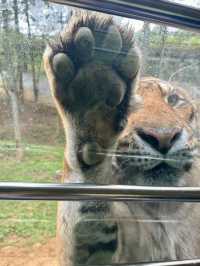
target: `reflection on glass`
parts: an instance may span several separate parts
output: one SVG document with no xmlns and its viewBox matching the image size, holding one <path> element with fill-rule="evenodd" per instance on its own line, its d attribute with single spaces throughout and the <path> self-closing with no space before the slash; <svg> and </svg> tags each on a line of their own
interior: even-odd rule
<svg viewBox="0 0 200 266">
<path fill-rule="evenodd" d="M 38 202 L 20 201 L 0 201 L 0 207 L 1 211 L 0 218 L 0 251 L 1 265 L 3 266 L 7 265 L 11 266 L 24 265 L 31 265 L 30 263 L 35 266 L 44 265 L 56 265 L 55 237 L 56 213 L 56 202 L 44 202 L 36 201 Z"/>
<path fill-rule="evenodd" d="M 200 8 L 200 1 L 198 0 L 170 0 L 170 2 L 172 2 L 188 6 L 193 7 Z"/>
<path fill-rule="evenodd" d="M 200 39 L 198 34 L 187 31 L 150 23 L 118 17 L 111 19 L 101 15 L 92 13 L 81 19 L 82 14 L 76 10 L 76 15 L 57 39 L 55 37 L 65 26 L 72 14 L 71 9 L 42 1 L 32 2 L 13 1 L 13 6 L 6 2 L 1 9 L 0 70 L 0 181 L 39 182 L 81 182 L 97 184 L 113 184 L 163 186 L 199 186 L 198 115 L 198 105 L 200 82 L 199 69 L 199 55 Z M 86 202 L 75 203 L 69 202 L 60 203 L 58 211 L 58 244 L 55 240 L 56 212 L 56 204 L 49 202 L 1 202 L 0 229 L 0 256 L 3 260 L 3 265 L 24 265 L 31 260 L 34 265 L 56 265 L 55 248 L 61 246 L 60 260 L 67 265 L 81 264 L 88 265 L 174 259 L 185 259 L 198 257 L 199 229 L 198 223 L 199 205 L 163 202 L 140 203 L 132 202 Z M 43 67 L 42 58 L 47 41 L 52 44 L 45 54 L 45 71 Z M 55 100 L 61 116 L 56 115 Z M 54 96 L 52 100 L 49 83 Z M 191 0 L 191 5 L 200 3 Z M 65 160 L 65 166 L 63 171 L 63 156 Z"/>
</svg>

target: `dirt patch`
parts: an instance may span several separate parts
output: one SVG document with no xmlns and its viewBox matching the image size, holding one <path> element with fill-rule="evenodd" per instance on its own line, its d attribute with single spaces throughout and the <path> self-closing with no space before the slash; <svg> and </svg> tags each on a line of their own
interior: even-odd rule
<svg viewBox="0 0 200 266">
<path fill-rule="evenodd" d="M 43 104 L 35 104 L 30 102 L 26 102 L 23 106 L 20 106 L 20 113 L 19 115 L 21 132 L 22 136 L 22 140 L 24 143 L 43 144 L 50 144 L 55 145 L 64 143 L 64 135 L 61 123 L 59 118 L 57 112 L 54 107 L 42 105 Z M 14 135 L 13 122 L 11 113 L 10 102 L 0 99 L 0 140 L 14 140 Z"/>
<path fill-rule="evenodd" d="M 50 239 L 47 243 L 43 244 L 38 243 L 30 247 L 24 248 L 26 247 L 7 246 L 3 248 L 0 249 L 0 265 L 3 266 L 57 266 L 56 259 L 56 244 L 55 239 Z"/>
</svg>

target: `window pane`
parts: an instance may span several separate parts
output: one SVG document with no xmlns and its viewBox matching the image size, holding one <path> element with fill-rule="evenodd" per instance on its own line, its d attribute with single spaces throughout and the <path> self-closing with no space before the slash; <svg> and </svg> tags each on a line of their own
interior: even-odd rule
<svg viewBox="0 0 200 266">
<path fill-rule="evenodd" d="M 70 7 L 39 1 L 1 1 L 0 20 L 0 181 L 17 182 L 53 183 L 58 182 L 73 183 L 160 186 L 199 186 L 199 153 L 198 149 L 199 133 L 199 123 L 198 119 L 200 88 L 199 64 L 200 52 L 200 39 L 199 34 L 171 27 L 115 16 L 112 22 L 98 13 L 97 18 L 90 21 L 91 12 L 74 26 L 73 30 L 68 27 L 59 38 L 55 38 L 64 28 L 73 14 Z M 62 203 L 58 211 L 59 223 L 58 235 L 63 233 L 60 242 L 65 251 L 67 246 L 74 255 L 73 262 L 91 265 L 117 263 L 132 263 L 144 261 L 153 261 L 181 259 L 191 259 L 199 256 L 199 224 L 199 203 L 185 204 L 170 202 L 109 202 L 85 201 Z M 40 201 L 0 201 L 0 256 L 2 264 L 7 266 L 28 265 L 56 265 L 56 249 L 59 245 L 56 241 L 57 203 Z M 53 52 L 50 57 L 46 56 L 45 72 L 42 57 L 46 46 L 50 41 Z M 199 6 L 199 1 L 178 1 L 184 4 Z M 140 77 L 137 84 L 136 76 L 139 71 L 139 48 L 141 55 Z M 75 21 L 82 15 L 77 9 Z M 55 81 L 50 89 L 46 73 L 50 81 Z M 54 68 L 48 73 L 48 62 Z M 60 117 L 55 106 L 55 100 L 59 108 Z"/>
<path fill-rule="evenodd" d="M 198 0 L 170 0 L 170 2 L 178 3 L 184 5 L 192 7 L 200 8 L 200 1 Z"/>
<path fill-rule="evenodd" d="M 41 265 L 47 265 L 52 266 L 56 265 L 55 239 L 56 217 L 56 202 L 43 202 L 39 201 L 35 202 L 21 201 L 1 201 L 0 204 L 1 211 L 0 220 L 0 257 L 2 266 L 9 265 L 9 266 L 28 265 L 38 266 Z"/>
</svg>

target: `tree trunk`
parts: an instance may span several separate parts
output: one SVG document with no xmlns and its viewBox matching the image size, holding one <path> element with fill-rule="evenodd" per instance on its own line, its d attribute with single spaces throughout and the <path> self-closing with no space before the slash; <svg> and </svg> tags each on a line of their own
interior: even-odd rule
<svg viewBox="0 0 200 266">
<path fill-rule="evenodd" d="M 20 46 L 18 50 L 17 65 L 17 89 L 21 103 L 24 103 L 24 94 L 23 77 L 23 66 L 22 68 L 23 61 L 21 60 L 21 56 L 22 48 L 21 44 L 18 43 L 19 47 Z M 19 15 L 18 0 L 13 0 L 13 4 L 14 16 L 15 29 L 18 34 L 20 34 L 19 25 Z"/>
<path fill-rule="evenodd" d="M 9 12 L 7 8 L 4 9 L 3 7 L 2 14 L 2 24 L 3 30 L 7 30 L 8 28 L 8 22 Z M 7 0 L 1 0 L 2 6 L 4 6 L 2 7 L 7 6 Z"/>
<path fill-rule="evenodd" d="M 38 100 L 39 93 L 36 80 L 36 76 L 35 63 L 33 50 L 32 39 L 31 29 L 30 25 L 29 12 L 29 5 L 28 0 L 27 0 L 24 2 L 25 6 L 25 13 L 26 19 L 28 30 L 28 37 L 30 42 L 29 49 L 30 59 L 31 63 L 32 81 L 33 87 L 34 101 L 37 102 Z"/>
<path fill-rule="evenodd" d="M 16 147 L 16 156 L 19 161 L 23 158 L 23 153 L 22 140 L 20 124 L 19 119 L 19 114 L 18 99 L 15 91 L 10 90 L 9 92 L 11 101 L 12 113 L 13 123 L 14 127 L 14 131 Z"/>
<path fill-rule="evenodd" d="M 143 57 L 142 64 L 141 75 L 145 75 L 147 64 L 146 62 L 148 57 L 149 51 L 149 46 L 150 30 L 150 23 L 148 22 L 144 22 L 143 29 L 143 42 L 142 47 Z"/>
<path fill-rule="evenodd" d="M 35 63 L 33 52 L 33 51 L 30 51 L 31 63 L 32 80 L 33 88 L 34 97 L 34 101 L 37 102 L 38 100 L 38 89 L 36 79 Z M 32 48 L 30 49 L 32 50 Z"/>
<path fill-rule="evenodd" d="M 18 80 L 19 95 L 20 100 L 23 105 L 24 103 L 24 93 L 23 78 L 23 71 L 19 70 L 18 75 L 19 75 Z"/>
<path fill-rule="evenodd" d="M 160 52 L 160 56 L 158 66 L 159 66 L 158 69 L 158 77 L 161 78 L 162 74 L 162 70 L 164 59 L 165 49 L 167 34 L 167 27 L 165 26 L 160 26 L 161 42 Z"/>
<path fill-rule="evenodd" d="M 11 104 L 12 111 L 12 115 L 14 128 L 14 132 L 16 144 L 16 156 L 18 160 L 21 160 L 23 156 L 23 152 L 22 141 L 20 124 L 19 117 L 19 109 L 17 93 L 16 84 L 17 84 L 16 75 L 16 71 L 14 67 L 12 62 L 13 62 L 15 57 L 13 57 L 13 50 L 18 49 L 12 41 L 12 35 L 9 35 L 9 18 L 8 13 L 5 13 L 3 17 L 3 37 L 2 44 L 4 59 L 4 64 L 2 68 L 6 73 L 4 76 L 4 85 L 8 92 Z M 7 4 L 7 0 L 1 0 L 1 3 L 6 5 Z"/>
<path fill-rule="evenodd" d="M 9 92 L 6 81 L 4 75 L 4 73 L 2 72 L 0 72 L 2 84 L 2 87 L 6 95 L 7 100 L 9 101 L 10 95 L 9 97 Z"/>
</svg>

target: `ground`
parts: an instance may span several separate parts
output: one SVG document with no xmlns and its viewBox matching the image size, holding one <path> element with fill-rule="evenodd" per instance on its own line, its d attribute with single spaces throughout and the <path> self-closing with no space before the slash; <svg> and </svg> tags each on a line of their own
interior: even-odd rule
<svg viewBox="0 0 200 266">
<path fill-rule="evenodd" d="M 64 137 L 56 112 L 53 107 L 47 107 L 40 105 L 30 104 L 25 104 L 21 110 L 20 115 L 24 152 L 24 157 L 20 162 L 16 160 L 16 152 L 13 132 L 12 121 L 8 102 L 0 102 L 0 181 L 43 182 L 56 182 L 55 175 L 58 170 L 62 169 Z M 56 265 L 55 256 L 56 206 L 57 202 L 41 201 L 0 201 L 0 266 L 15 266 L 19 265 L 38 266 L 51 266 Z"/>
<path fill-rule="evenodd" d="M 0 261 L 1 259 L 0 265 L 3 266 L 56 266 L 56 253 L 55 249 L 56 245 L 55 243 L 55 239 L 53 238 L 54 239 L 49 239 L 46 244 L 43 244 L 37 243 L 30 248 L 31 247 L 25 247 L 7 246 L 3 248 L 0 249 Z"/>
</svg>

